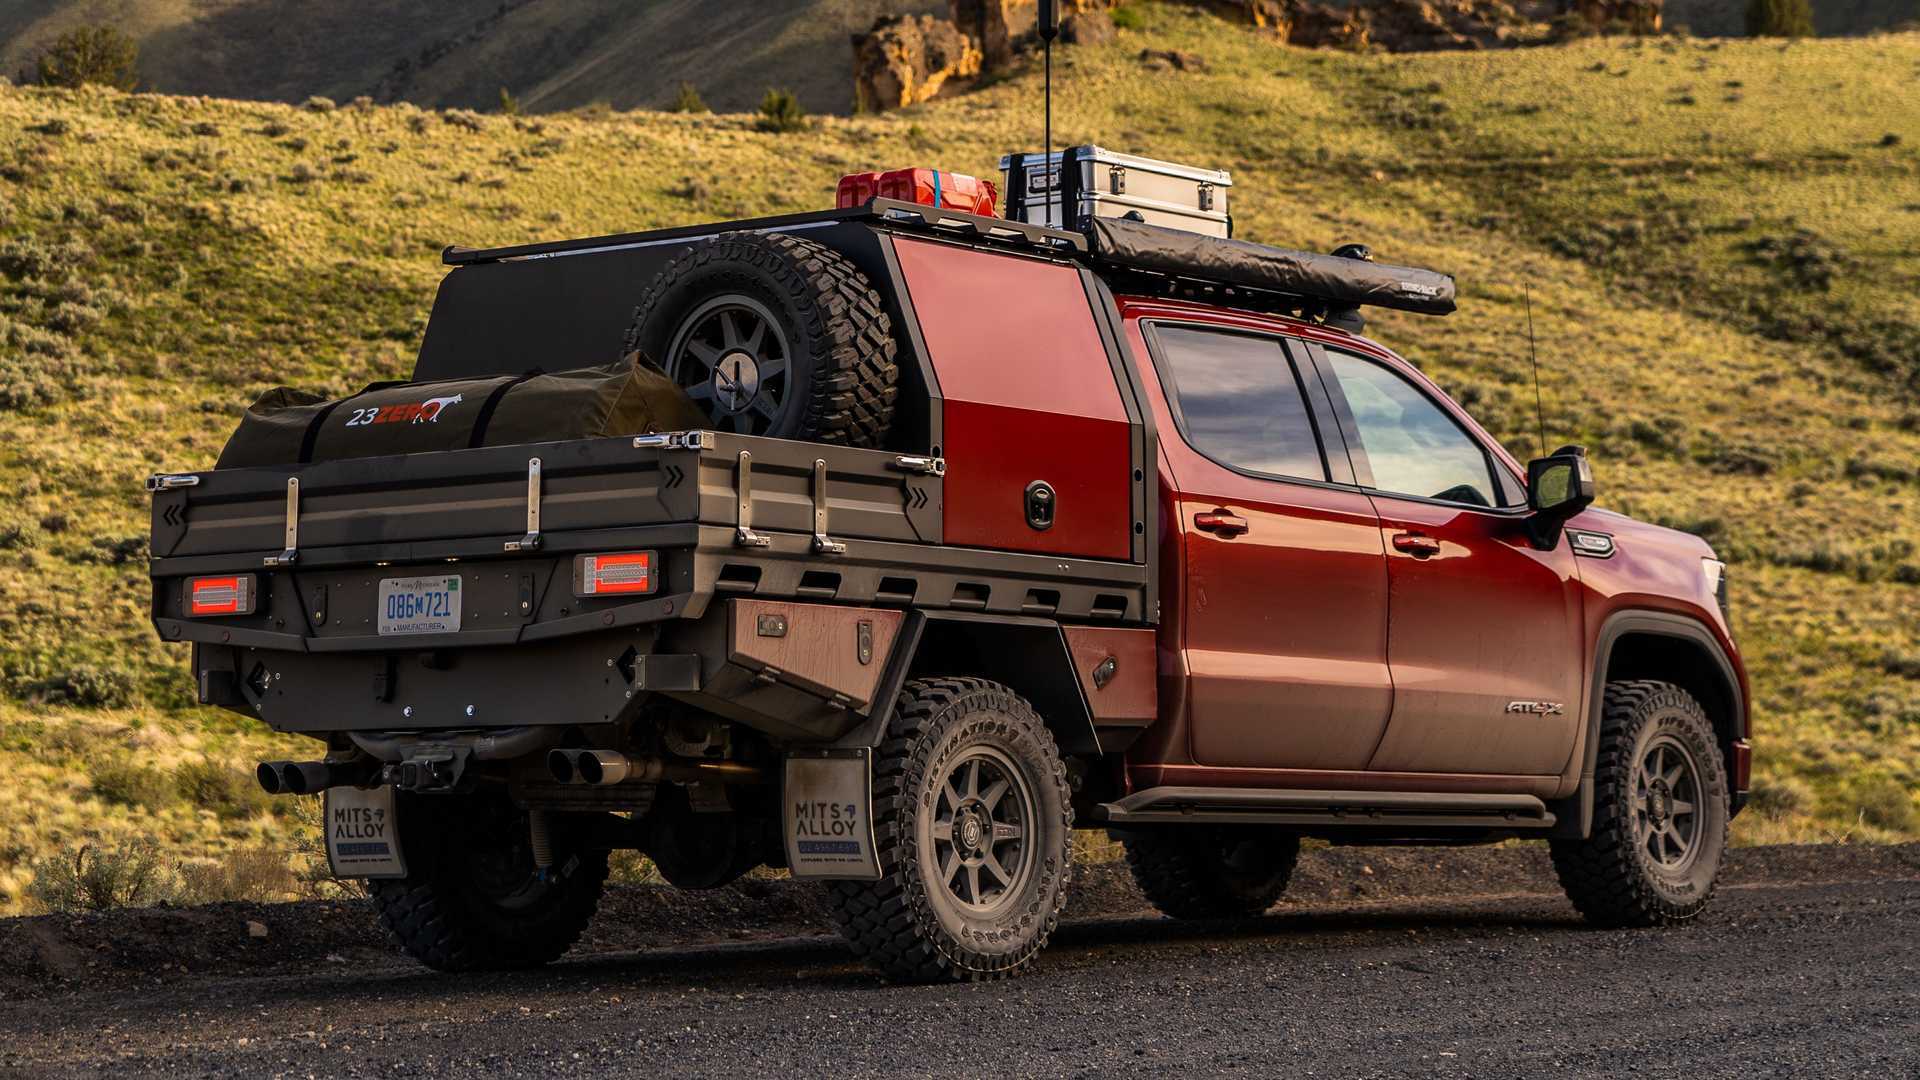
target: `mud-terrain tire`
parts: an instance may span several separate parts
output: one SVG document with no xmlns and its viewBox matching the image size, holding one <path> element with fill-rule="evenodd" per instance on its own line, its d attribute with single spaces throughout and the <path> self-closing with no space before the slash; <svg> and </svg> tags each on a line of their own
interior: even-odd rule
<svg viewBox="0 0 1920 1080">
<path fill-rule="evenodd" d="M 1607 684 L 1596 759 L 1593 826 L 1589 838 L 1551 840 L 1552 861 L 1568 898 L 1589 922 L 1606 927 L 1642 927 L 1686 922 L 1701 913 L 1711 898 L 1725 849 L 1730 812 L 1726 770 L 1712 725 L 1698 701 L 1680 687 L 1657 681 L 1618 681 Z"/>
<path fill-rule="evenodd" d="M 1126 862 L 1142 894 L 1163 914 L 1180 919 L 1242 918 L 1260 915 L 1270 909 L 1283 893 L 1297 863 L 1300 847 L 1299 836 L 1263 826 L 1176 826 L 1115 832 L 1126 852 Z"/>
<path fill-rule="evenodd" d="M 625 343 L 658 365 L 712 417 L 717 430 L 873 448 L 881 447 L 892 417 L 898 376 L 893 329 L 880 296 L 866 276 L 844 256 L 808 239 L 782 234 L 731 231 L 699 242 L 667 264 L 641 294 Z"/>
<path fill-rule="evenodd" d="M 536 967 L 558 958 L 576 941 L 595 912 L 608 874 L 608 852 L 573 849 L 558 829 L 553 837 L 553 865 L 544 877 L 536 873 L 530 849 L 527 815 L 502 796 L 486 795 L 400 796 L 397 802 L 400 835 L 408 870 L 407 878 L 369 882 L 373 903 L 383 925 L 408 955 L 440 971 L 503 970 Z"/>
<path fill-rule="evenodd" d="M 998 683 L 972 678 L 937 678 L 908 682 L 873 766 L 875 836 L 882 877 L 876 882 L 828 882 L 828 911 L 856 953 L 893 980 L 917 982 L 997 979 L 1016 975 L 1032 963 L 1057 925 L 1070 873 L 1072 812 L 1066 772 L 1050 732 L 1026 701 Z"/>
</svg>

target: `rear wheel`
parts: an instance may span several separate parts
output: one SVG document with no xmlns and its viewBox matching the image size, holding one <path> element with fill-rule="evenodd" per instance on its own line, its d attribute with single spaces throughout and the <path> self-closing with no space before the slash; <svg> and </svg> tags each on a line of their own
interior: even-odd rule
<svg viewBox="0 0 1920 1080">
<path fill-rule="evenodd" d="M 1698 702 L 1682 688 L 1657 681 L 1622 681 L 1607 686 L 1596 764 L 1593 827 L 1589 838 L 1552 841 L 1553 863 L 1570 901 L 1590 921 L 1603 926 L 1650 926 L 1688 921 L 1705 908 L 1713 892 L 1725 847 L 1730 815 L 1726 775 L 1712 725 Z"/>
<path fill-rule="evenodd" d="M 1048 729 L 1025 701 L 1003 686 L 985 680 L 950 678 L 909 682 L 874 764 L 874 825 L 882 878 L 876 882 L 836 882 L 828 884 L 829 912 L 855 952 L 892 978 L 913 981 L 993 979 L 1014 975 L 1029 965 L 1045 945 L 1063 906 L 1070 862 L 1071 811 L 1065 770 Z"/>
<path fill-rule="evenodd" d="M 717 430 L 873 448 L 881 445 L 891 419 L 898 377 L 891 321 L 870 281 L 844 256 L 808 239 L 782 234 L 735 231 L 700 241 L 666 265 L 638 301 L 626 344 L 662 368 L 711 419 Z"/>
<path fill-rule="evenodd" d="M 1298 836 L 1268 828 L 1231 826 L 1178 826 L 1116 833 L 1125 849 L 1128 866 L 1141 891 L 1157 910 L 1171 917 L 1190 919 L 1249 917 L 1267 912 L 1284 892 L 1296 864 L 1300 846 Z"/>
<path fill-rule="evenodd" d="M 544 871 L 535 868 L 527 816 L 502 795 L 403 796 L 396 809 L 409 874 L 404 879 L 371 881 L 372 898 L 382 923 L 406 952 L 428 966 L 445 971 L 517 969 L 541 965 L 558 958 L 578 939 L 597 907 L 608 872 L 607 852 L 575 849 L 562 833 L 553 835 L 552 865 Z"/>
</svg>

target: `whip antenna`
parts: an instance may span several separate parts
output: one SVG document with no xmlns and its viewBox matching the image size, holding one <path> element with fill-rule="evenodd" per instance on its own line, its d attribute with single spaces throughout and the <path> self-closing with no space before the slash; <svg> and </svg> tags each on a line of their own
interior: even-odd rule
<svg viewBox="0 0 1920 1080">
<path fill-rule="evenodd" d="M 1539 451 L 1540 456 L 1546 457 L 1544 429 L 1544 416 L 1533 320 L 1531 315 L 1530 294 L 1530 287 L 1523 282 L 1523 297 L 1525 306 L 1529 347 L 1536 393 L 1536 416 Z"/>
<path fill-rule="evenodd" d="M 1051 160 L 1051 45 L 1058 32 L 1058 16 L 1056 0 L 1038 0 L 1038 32 L 1043 44 L 1044 86 L 1044 149 L 1043 162 L 1052 169 L 1051 184 L 1057 199 L 1064 199 L 1064 188 L 1060 185 L 1065 161 L 1054 167 Z M 1045 225 L 1054 226 L 1052 202 L 1049 202 Z M 1064 223 L 1065 207 L 1061 206 L 1061 222 Z"/>
</svg>

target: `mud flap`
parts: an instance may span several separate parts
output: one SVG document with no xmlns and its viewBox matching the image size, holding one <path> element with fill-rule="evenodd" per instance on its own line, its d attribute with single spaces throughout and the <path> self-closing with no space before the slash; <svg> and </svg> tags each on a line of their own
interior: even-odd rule
<svg viewBox="0 0 1920 1080">
<path fill-rule="evenodd" d="M 783 779 L 783 826 L 790 874 L 797 878 L 836 880 L 876 880 L 881 877 L 874 836 L 871 789 L 871 753 L 865 748 L 793 751 L 786 756 Z"/>
<path fill-rule="evenodd" d="M 406 876 L 404 855 L 399 842 L 394 787 L 381 785 L 373 788 L 339 787 L 329 788 L 324 795 L 324 816 L 329 864 L 333 876 L 340 878 L 397 878 Z"/>
</svg>

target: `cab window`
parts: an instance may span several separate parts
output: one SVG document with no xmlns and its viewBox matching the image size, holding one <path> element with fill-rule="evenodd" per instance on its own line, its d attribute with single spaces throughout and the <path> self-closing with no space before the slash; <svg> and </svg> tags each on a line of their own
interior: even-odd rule
<svg viewBox="0 0 1920 1080">
<path fill-rule="evenodd" d="M 1228 467 L 1267 475 L 1324 481 L 1328 477 L 1297 373 L 1278 339 L 1173 326 L 1158 326 L 1154 331 L 1162 352 L 1161 374 L 1183 435 L 1197 451 Z"/>
<path fill-rule="evenodd" d="M 1486 452 L 1453 419 L 1411 382 L 1382 364 L 1351 354 L 1330 350 L 1326 354 L 1352 415 L 1378 491 L 1490 508 L 1501 503 Z"/>
</svg>

